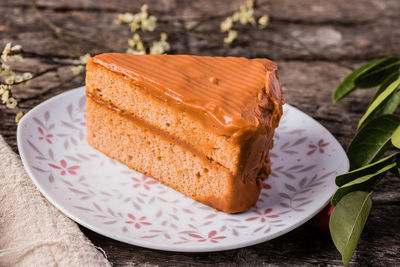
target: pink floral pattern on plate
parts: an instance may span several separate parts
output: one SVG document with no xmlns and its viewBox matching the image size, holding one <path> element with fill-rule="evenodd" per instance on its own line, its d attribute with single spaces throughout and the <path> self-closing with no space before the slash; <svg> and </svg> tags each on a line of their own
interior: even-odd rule
<svg viewBox="0 0 400 267">
<path fill-rule="evenodd" d="M 65 214 L 82 225 L 106 236 L 131 244 L 157 249 L 173 251 L 217 251 L 238 248 L 266 241 L 283 234 L 307 221 L 325 205 L 335 190 L 334 177 L 348 170 L 348 160 L 341 146 L 331 134 L 317 122 L 305 114 L 289 105 L 284 105 L 284 115 L 275 136 L 275 148 L 271 151 L 272 173 L 264 183 L 259 201 L 247 212 L 231 215 L 218 212 L 179 193 L 149 177 L 130 169 L 114 160 L 107 157 L 88 145 L 85 140 L 85 104 L 84 87 L 57 96 L 39 105 L 23 117 L 18 128 L 18 145 L 22 160 L 33 181 L 46 198 Z"/>
</svg>

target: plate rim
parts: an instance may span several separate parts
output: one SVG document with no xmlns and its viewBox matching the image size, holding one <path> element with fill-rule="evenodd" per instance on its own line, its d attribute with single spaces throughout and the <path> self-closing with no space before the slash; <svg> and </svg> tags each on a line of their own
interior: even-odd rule
<svg viewBox="0 0 400 267">
<path fill-rule="evenodd" d="M 242 248 L 262 243 L 268 241 L 285 234 L 297 228 L 307 222 L 325 207 L 330 200 L 331 196 L 317 209 L 301 220 L 288 227 L 281 229 L 274 233 L 248 241 L 247 240 L 236 242 L 232 245 L 228 245 L 224 244 L 219 246 L 214 244 L 213 246 L 203 247 L 186 247 L 182 245 L 163 245 L 159 243 L 151 242 L 147 242 L 143 240 L 138 241 L 137 239 L 131 238 L 126 238 L 122 235 L 116 234 L 109 230 L 105 230 L 90 223 L 85 222 L 85 220 L 64 208 L 51 194 L 48 194 L 46 189 L 42 187 L 36 178 L 25 155 L 26 153 L 22 140 L 23 131 L 22 126 L 27 119 L 28 121 L 30 117 L 42 108 L 61 98 L 65 97 L 68 94 L 72 94 L 76 93 L 80 90 L 84 90 L 86 86 L 82 86 L 67 91 L 52 97 L 40 103 L 26 113 L 21 119 L 17 128 L 17 144 L 20 157 L 26 171 L 30 178 L 41 193 L 52 205 L 66 216 L 81 225 L 103 236 L 125 243 L 132 245 L 153 249 L 164 251 L 179 252 L 199 252 L 197 253 L 224 251 Z M 342 146 L 333 134 L 315 119 L 299 109 L 291 105 L 286 103 L 286 105 L 302 115 L 315 122 L 332 136 L 334 141 L 344 155 L 343 166 L 347 173 L 349 169 L 349 160 Z"/>
</svg>

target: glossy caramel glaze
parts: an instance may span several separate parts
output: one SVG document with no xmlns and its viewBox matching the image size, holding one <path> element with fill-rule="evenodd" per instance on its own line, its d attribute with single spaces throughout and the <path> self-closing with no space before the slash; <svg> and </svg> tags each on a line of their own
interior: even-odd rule
<svg viewBox="0 0 400 267">
<path fill-rule="evenodd" d="M 219 134 L 230 138 L 239 143 L 250 140 L 259 131 L 260 124 L 271 123 L 269 116 L 265 116 L 265 110 L 277 109 L 279 117 L 273 120 L 273 127 L 277 126 L 281 112 L 282 97 L 281 88 L 277 78 L 277 67 L 274 63 L 266 59 L 256 59 L 250 60 L 245 58 L 227 57 L 206 57 L 182 55 L 136 55 L 112 53 L 106 53 L 94 57 L 94 62 L 103 66 L 108 69 L 121 74 L 131 79 L 133 83 L 150 92 L 153 96 L 178 107 L 189 115 L 199 120 L 209 129 Z M 261 103 L 260 107 L 255 103 Z"/>
</svg>

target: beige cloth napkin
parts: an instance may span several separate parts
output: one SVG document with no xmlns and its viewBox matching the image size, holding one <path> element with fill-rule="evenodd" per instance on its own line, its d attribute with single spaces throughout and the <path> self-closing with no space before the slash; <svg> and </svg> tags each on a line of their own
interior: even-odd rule
<svg viewBox="0 0 400 267">
<path fill-rule="evenodd" d="M 106 259 L 83 234 L 75 223 L 60 212 L 45 199 L 34 185 L 25 171 L 19 156 L 15 154 L 5 142 L 2 136 L 0 136 L 0 266 L 111 266 Z"/>
</svg>

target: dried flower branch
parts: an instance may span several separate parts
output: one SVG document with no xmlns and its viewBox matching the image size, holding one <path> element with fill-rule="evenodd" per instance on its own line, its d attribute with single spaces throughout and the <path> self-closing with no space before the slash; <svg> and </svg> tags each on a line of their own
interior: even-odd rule
<svg viewBox="0 0 400 267">
<path fill-rule="evenodd" d="M 129 13 L 119 14 L 117 19 L 116 22 L 118 24 L 129 24 L 129 25 L 131 32 L 136 32 L 140 28 L 143 32 L 148 31 L 153 32 L 156 27 L 157 18 L 154 16 L 149 16 L 148 12 L 148 8 L 147 4 L 145 4 L 141 6 L 141 10 L 140 12 L 135 14 Z"/>
<path fill-rule="evenodd" d="M 15 118 L 16 125 L 17 124 L 18 124 L 23 115 L 23 112 L 19 112 L 19 114 L 18 112 Z"/>
<path fill-rule="evenodd" d="M 132 38 L 128 39 L 128 43 L 129 47 L 127 50 L 127 53 L 138 55 L 141 55 L 146 54 L 146 50 L 139 34 L 135 33 Z"/>
<path fill-rule="evenodd" d="M 93 45 L 97 47 L 102 47 L 110 51 L 116 51 L 116 49 L 111 45 L 105 42 L 99 42 L 91 37 L 92 36 L 83 35 L 79 33 L 56 26 L 35 4 L 32 0 L 31 6 L 38 16 L 40 20 L 48 26 L 60 42 L 64 44 L 69 51 L 73 51 L 73 47 L 71 45 L 71 40 L 82 40 Z"/>
<path fill-rule="evenodd" d="M 256 20 L 254 16 L 255 6 L 254 0 L 247 0 L 245 5 L 240 6 L 239 10 L 235 11 L 231 16 L 226 17 L 224 21 L 220 25 L 221 32 L 228 32 L 228 36 L 224 38 L 224 43 L 228 45 L 232 44 L 238 36 L 238 31 L 233 29 L 234 25 L 239 23 L 243 25 L 251 24 L 256 26 Z M 264 15 L 257 19 L 261 29 L 262 29 L 268 26 L 269 19 L 268 15 Z"/>
<path fill-rule="evenodd" d="M 164 32 L 160 34 L 160 41 L 156 42 L 153 42 L 153 44 L 150 48 L 150 54 L 162 54 L 170 50 L 170 46 L 168 42 L 167 41 L 168 35 Z"/>
<path fill-rule="evenodd" d="M 71 66 L 71 70 L 75 76 L 81 73 L 84 69 L 87 63 L 87 62 L 91 55 L 88 53 L 85 54 L 79 57 L 79 64 L 72 67 Z"/>
<path fill-rule="evenodd" d="M 224 43 L 226 44 L 230 44 L 237 38 L 238 32 L 235 30 L 229 30 L 228 32 L 228 36 L 224 38 Z"/>
<path fill-rule="evenodd" d="M 20 84 L 25 85 L 31 80 L 33 76 L 30 72 L 26 72 L 21 75 L 17 74 L 12 70 L 10 65 L 6 64 L 5 62 L 23 61 L 22 49 L 22 45 L 14 45 L 13 47 L 11 43 L 7 43 L 2 52 L 1 56 L 0 77 L 3 79 L 0 83 L 0 89 L 1 103 L 5 105 L 7 108 L 12 109 L 16 108 L 18 104 L 17 100 L 12 96 L 12 85 Z M 22 116 L 22 112 L 19 112 L 16 117 L 16 122 L 18 122 Z"/>
<path fill-rule="evenodd" d="M 11 61 L 9 62 L 18 61 L 22 61 L 23 59 L 21 55 L 22 51 L 22 47 L 19 45 L 17 45 L 11 46 L 11 43 L 7 43 L 5 47 L 2 52 L 1 58 L 4 62 Z"/>
<path fill-rule="evenodd" d="M 127 13 L 119 14 L 116 21 L 117 24 L 128 24 L 131 32 L 135 33 L 132 38 L 128 39 L 128 43 L 129 47 L 126 52 L 132 54 L 138 55 L 151 54 L 162 54 L 170 50 L 170 46 L 167 40 L 168 37 L 166 33 L 162 32 L 159 41 L 154 41 L 151 47 L 146 47 L 137 31 L 140 30 L 144 32 L 148 31 L 151 32 L 155 30 L 157 25 L 157 18 L 154 16 L 150 16 L 148 12 L 148 7 L 146 3 L 140 7 L 140 12 L 135 14 Z"/>
<path fill-rule="evenodd" d="M 269 17 L 268 15 L 265 15 L 261 16 L 258 20 L 258 24 L 259 24 L 261 29 L 262 29 L 268 26 L 269 22 Z"/>
</svg>

